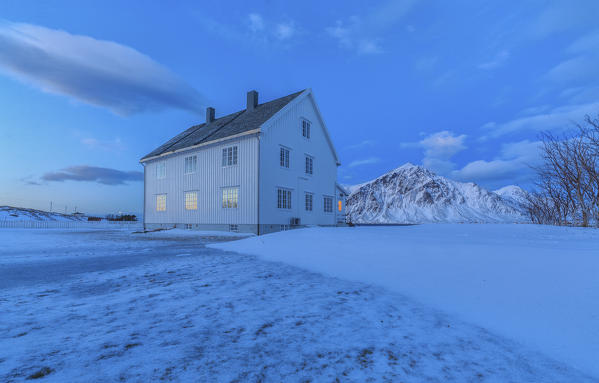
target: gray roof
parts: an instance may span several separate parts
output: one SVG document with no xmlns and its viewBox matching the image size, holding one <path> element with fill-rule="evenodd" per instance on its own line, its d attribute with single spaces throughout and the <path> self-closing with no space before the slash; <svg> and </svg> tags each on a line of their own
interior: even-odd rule
<svg viewBox="0 0 599 383">
<path fill-rule="evenodd" d="M 146 159 L 189 147 L 218 140 L 249 131 L 257 129 L 275 114 L 303 92 L 303 90 L 259 105 L 254 110 L 249 112 L 245 109 L 219 118 L 208 124 L 204 123 L 193 126 L 174 137 L 145 156 L 141 159 L 142 163 Z"/>
</svg>

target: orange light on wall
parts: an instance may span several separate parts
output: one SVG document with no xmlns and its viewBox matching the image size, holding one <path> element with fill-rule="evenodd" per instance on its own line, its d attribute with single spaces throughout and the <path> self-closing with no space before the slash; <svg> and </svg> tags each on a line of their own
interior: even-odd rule
<svg viewBox="0 0 599 383">
<path fill-rule="evenodd" d="M 342 210 L 342 202 L 340 199 L 338 202 L 338 211 L 341 212 Z"/>
</svg>

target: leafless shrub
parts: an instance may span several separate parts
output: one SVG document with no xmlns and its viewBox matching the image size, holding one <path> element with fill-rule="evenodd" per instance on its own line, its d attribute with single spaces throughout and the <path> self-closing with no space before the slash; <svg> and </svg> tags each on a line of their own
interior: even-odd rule
<svg viewBox="0 0 599 383">
<path fill-rule="evenodd" d="M 540 135 L 542 164 L 535 168 L 538 178 L 536 184 L 538 191 L 530 194 L 527 199 L 526 209 L 532 222 L 542 224 L 588 226 L 592 224 L 599 225 L 599 120 L 586 116 L 583 124 L 577 124 L 574 133 L 558 136 L 546 132 Z"/>
</svg>

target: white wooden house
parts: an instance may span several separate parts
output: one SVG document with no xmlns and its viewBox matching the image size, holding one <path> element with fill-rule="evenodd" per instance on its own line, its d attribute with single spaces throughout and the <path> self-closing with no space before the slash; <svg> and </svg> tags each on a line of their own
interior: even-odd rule
<svg viewBox="0 0 599 383">
<path fill-rule="evenodd" d="M 140 161 L 144 166 L 144 226 L 148 229 L 173 226 L 202 230 L 227 230 L 260 234 L 308 225 L 335 225 L 345 221 L 345 198 L 347 194 L 336 182 L 339 159 L 311 90 L 307 89 L 260 105 L 257 91 L 247 92 L 247 108 L 216 119 L 214 108 L 207 108 L 205 123 L 191 127 L 143 157 Z"/>
</svg>

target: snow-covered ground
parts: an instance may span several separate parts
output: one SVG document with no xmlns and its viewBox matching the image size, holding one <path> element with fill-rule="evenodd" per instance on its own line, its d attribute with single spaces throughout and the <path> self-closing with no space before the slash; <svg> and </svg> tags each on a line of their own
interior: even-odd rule
<svg viewBox="0 0 599 383">
<path fill-rule="evenodd" d="M 21 221 L 25 220 L 42 221 L 81 221 L 84 217 L 77 216 L 69 214 L 64 214 L 56 212 L 49 212 L 35 209 L 6 206 L 0 206 L 0 221 Z"/>
<path fill-rule="evenodd" d="M 512 339 L 599 377 L 599 229 L 549 227 L 532 225 L 439 225 L 400 227 L 315 228 L 285 232 L 229 243 L 209 245 L 216 248 L 258 255 L 263 259 L 279 261 L 336 277 L 385 287 Z"/>
<path fill-rule="evenodd" d="M 207 248 L 205 243 L 236 239 L 211 233 L 209 237 L 177 230 L 150 234 L 133 234 L 120 230 L 26 230 L 0 229 L 0 340 L 0 382 L 22 381 L 37 377 L 54 382 L 168 381 L 237 382 L 369 381 L 438 382 L 456 381 L 533 382 L 590 382 L 598 380 L 515 341 L 442 312 L 384 287 L 327 276 L 283 263 L 266 261 L 254 256 Z M 226 243 L 253 252 L 288 240 L 288 247 L 310 247 L 314 253 L 301 254 L 309 267 L 320 256 L 324 265 L 340 262 L 340 271 L 348 267 L 337 254 L 345 254 L 358 263 L 348 250 L 351 244 L 327 245 L 341 236 L 347 240 L 346 229 L 300 230 Z M 352 232 L 349 242 L 373 255 L 384 244 L 356 244 L 367 238 L 385 238 L 396 244 L 399 232 L 383 228 L 378 235 L 363 227 Z M 366 274 L 375 273 L 376 256 L 359 267 Z M 321 241 L 319 247 L 300 242 L 309 233 L 310 242 Z"/>
</svg>

